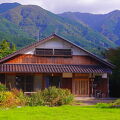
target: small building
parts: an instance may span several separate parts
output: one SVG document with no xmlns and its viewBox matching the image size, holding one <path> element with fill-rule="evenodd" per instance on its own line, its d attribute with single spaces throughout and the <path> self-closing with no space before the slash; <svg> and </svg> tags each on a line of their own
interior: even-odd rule
<svg viewBox="0 0 120 120">
<path fill-rule="evenodd" d="M 109 95 L 109 75 L 112 71 L 113 65 L 106 61 L 105 61 L 84 49 L 65 39 L 55 34 L 52 35 L 44 39 L 34 43 L 33 44 L 19 50 L 14 53 L 9 55 L 6 57 L 1 59 L 0 62 L 0 81 L 1 83 L 6 85 L 8 89 L 17 88 L 17 89 L 21 89 L 25 92 L 29 93 L 30 92 L 34 92 L 40 90 L 42 90 L 50 86 L 55 86 L 59 88 L 69 89 L 74 95 L 79 96 L 93 96 L 108 97 Z"/>
</svg>

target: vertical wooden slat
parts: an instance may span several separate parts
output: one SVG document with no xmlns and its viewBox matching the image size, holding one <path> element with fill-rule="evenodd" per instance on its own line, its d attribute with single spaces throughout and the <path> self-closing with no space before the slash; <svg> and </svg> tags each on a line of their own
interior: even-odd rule
<svg viewBox="0 0 120 120">
<path fill-rule="evenodd" d="M 75 91 L 73 92 L 77 95 L 82 96 L 89 96 L 89 74 L 75 74 L 73 79 L 74 81 L 73 88 Z"/>
<path fill-rule="evenodd" d="M 75 55 L 70 58 L 58 57 L 60 56 L 56 57 L 50 57 L 52 56 L 48 57 L 45 57 L 37 56 L 30 54 L 22 54 L 18 56 L 15 56 L 17 57 L 11 59 L 5 62 L 8 63 L 32 63 L 47 64 L 47 63 L 51 64 L 49 63 L 54 64 L 68 64 L 68 60 L 69 62 L 69 64 L 99 64 L 94 60 L 92 60 L 94 62 L 91 62 L 91 60 L 89 57 L 81 56 L 79 56 Z"/>
</svg>

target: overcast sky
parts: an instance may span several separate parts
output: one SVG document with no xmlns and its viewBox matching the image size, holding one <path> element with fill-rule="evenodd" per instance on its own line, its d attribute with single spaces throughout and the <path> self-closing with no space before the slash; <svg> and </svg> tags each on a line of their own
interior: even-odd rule
<svg viewBox="0 0 120 120">
<path fill-rule="evenodd" d="M 82 12 L 86 13 L 84 12 L 95 13 L 107 13 L 114 10 L 119 9 L 120 9 L 120 0 L 0 0 L 0 3 L 11 2 L 18 2 L 22 4 L 32 4 L 41 6 L 41 7 L 50 11 L 54 13 L 59 13 L 71 11 L 72 12 Z"/>
</svg>

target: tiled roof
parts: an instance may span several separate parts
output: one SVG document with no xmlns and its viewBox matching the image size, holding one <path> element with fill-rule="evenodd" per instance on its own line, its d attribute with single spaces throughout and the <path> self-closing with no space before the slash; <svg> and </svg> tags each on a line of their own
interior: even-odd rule
<svg viewBox="0 0 120 120">
<path fill-rule="evenodd" d="M 0 67 L 0 71 L 1 73 L 5 72 L 9 72 L 7 73 L 11 72 L 26 73 L 64 73 L 62 72 L 67 73 L 111 73 L 111 69 L 98 65 L 69 65 L 53 64 L 1 64 Z"/>
</svg>

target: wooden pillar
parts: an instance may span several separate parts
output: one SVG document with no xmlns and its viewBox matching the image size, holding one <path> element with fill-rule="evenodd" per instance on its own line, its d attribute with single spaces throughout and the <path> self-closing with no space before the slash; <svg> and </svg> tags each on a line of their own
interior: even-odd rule
<svg viewBox="0 0 120 120">
<path fill-rule="evenodd" d="M 72 94 L 75 94 L 75 83 L 74 78 L 75 74 L 73 74 L 72 83 Z"/>
<path fill-rule="evenodd" d="M 92 72 L 89 77 L 89 95 L 90 97 L 94 97 L 94 90 L 93 86 L 94 82 L 93 84 L 94 80 L 94 74 Z"/>
</svg>

